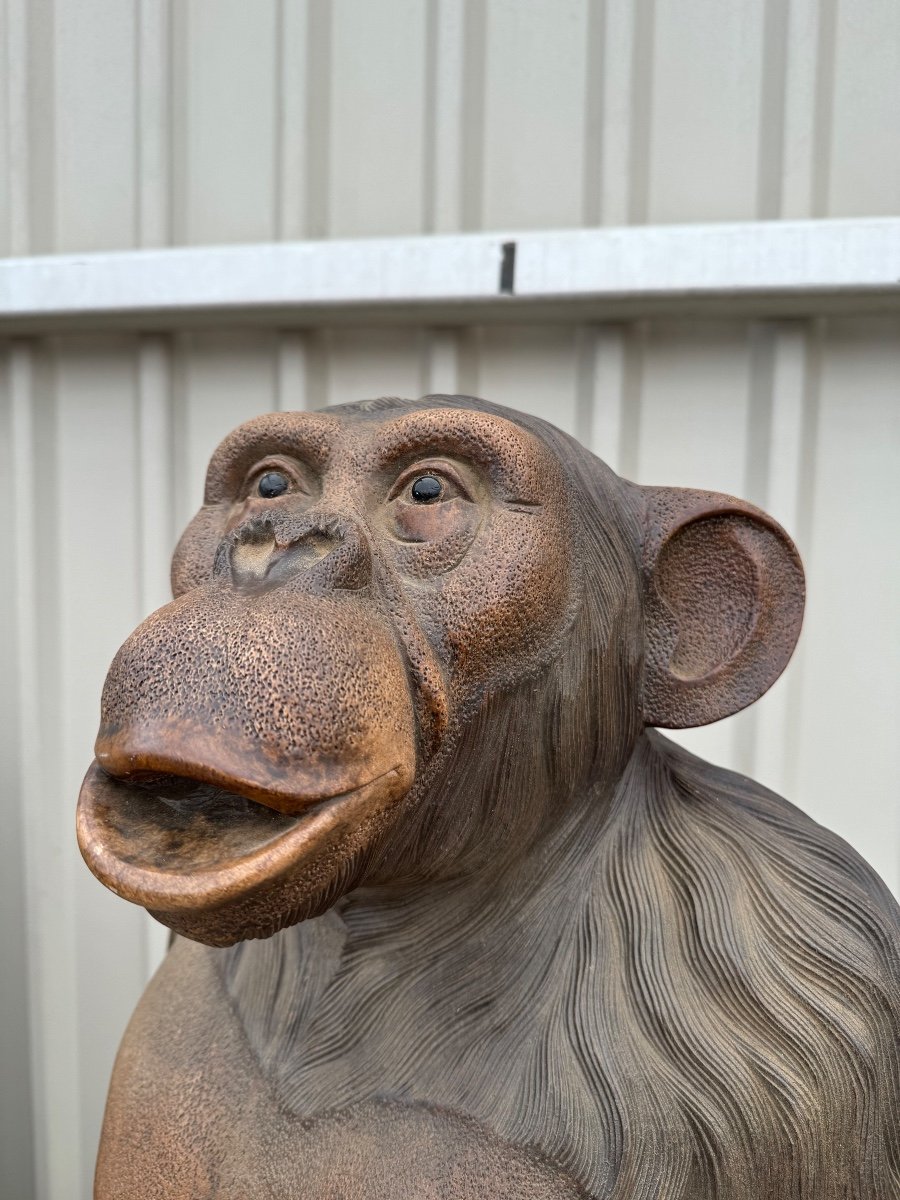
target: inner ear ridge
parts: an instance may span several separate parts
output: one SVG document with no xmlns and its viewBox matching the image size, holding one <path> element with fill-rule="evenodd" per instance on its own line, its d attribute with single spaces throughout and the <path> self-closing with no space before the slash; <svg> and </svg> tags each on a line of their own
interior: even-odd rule
<svg viewBox="0 0 900 1200">
<path fill-rule="evenodd" d="M 673 614 L 677 631 L 675 643 L 667 664 L 672 677 L 683 685 L 700 684 L 724 675 L 751 642 L 760 620 L 761 611 L 758 599 L 762 577 L 761 564 L 735 518 L 729 514 L 687 523 L 664 545 L 659 556 L 657 570 L 657 588 L 661 599 Z M 705 617 L 710 604 L 732 608 L 730 620 L 710 620 Z M 695 598 L 701 592 L 710 598 L 703 610 L 697 612 Z M 716 555 L 710 555 L 710 539 L 718 534 L 719 546 Z M 686 560 L 673 572 L 668 569 L 676 554 Z M 723 543 L 731 552 L 730 563 L 721 564 Z M 701 578 L 705 572 L 713 576 L 703 588 Z"/>
</svg>

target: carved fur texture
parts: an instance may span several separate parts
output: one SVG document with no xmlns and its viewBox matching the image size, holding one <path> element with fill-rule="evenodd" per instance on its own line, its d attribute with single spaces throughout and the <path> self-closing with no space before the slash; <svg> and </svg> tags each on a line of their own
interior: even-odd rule
<svg viewBox="0 0 900 1200">
<path fill-rule="evenodd" d="M 242 943 L 217 959 L 261 1067 L 288 1110 L 304 1117 L 381 1095 L 409 1102 L 427 1100 L 473 1116 L 512 1143 L 539 1148 L 595 1196 L 608 1200 L 733 1200 L 751 1196 L 758 1200 L 893 1200 L 900 1192 L 900 966 L 897 905 L 869 868 L 843 842 L 763 787 L 694 758 L 655 733 L 642 737 L 609 810 L 593 825 L 497 880 L 461 881 L 375 903 L 360 893 L 343 900 L 336 911 L 262 943 Z"/>
</svg>

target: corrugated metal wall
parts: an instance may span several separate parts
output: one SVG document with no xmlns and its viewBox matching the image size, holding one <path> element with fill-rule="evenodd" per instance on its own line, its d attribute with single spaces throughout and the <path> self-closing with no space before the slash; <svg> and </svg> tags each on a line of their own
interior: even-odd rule
<svg viewBox="0 0 900 1200">
<path fill-rule="evenodd" d="M 116 646 L 146 612 L 166 599 L 166 564 L 176 533 L 198 502 L 206 459 L 218 438 L 243 418 L 266 409 L 310 407 L 376 394 L 461 389 L 540 414 L 575 432 L 622 472 L 642 482 L 700 485 L 740 494 L 768 508 L 796 537 L 808 567 L 810 602 L 800 649 L 786 676 L 756 709 L 684 740 L 710 757 L 756 775 L 844 834 L 900 890 L 895 514 L 900 500 L 900 322 L 894 316 L 745 322 L 721 319 L 440 329 L 353 328 L 84 335 L 0 342 L 0 554 L 5 582 L 0 591 L 0 751 L 3 809 L 0 1138 L 3 1199 L 86 1197 L 114 1047 L 165 937 L 141 913 L 106 894 L 79 863 L 72 830 L 75 793 L 90 756 L 101 680 Z M 313 237 L 900 213 L 900 5 L 892 0 L 370 0 L 0 0 L 0 255 Z"/>
</svg>

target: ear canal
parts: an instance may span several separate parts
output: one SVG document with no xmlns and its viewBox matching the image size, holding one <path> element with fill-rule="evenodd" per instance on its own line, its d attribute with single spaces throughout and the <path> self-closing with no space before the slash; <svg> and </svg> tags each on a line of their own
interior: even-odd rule
<svg viewBox="0 0 900 1200">
<path fill-rule="evenodd" d="M 773 684 L 789 661 L 801 628 L 805 594 L 804 572 L 794 543 L 776 522 L 753 506 L 726 495 L 685 489 L 643 488 L 647 518 L 643 550 L 646 637 L 643 700 L 645 724 L 670 728 L 701 726 L 729 716 L 754 702 Z"/>
</svg>

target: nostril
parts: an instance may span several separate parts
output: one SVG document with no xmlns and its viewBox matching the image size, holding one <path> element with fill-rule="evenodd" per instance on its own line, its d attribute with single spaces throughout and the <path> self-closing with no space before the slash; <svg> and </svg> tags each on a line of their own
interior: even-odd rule
<svg viewBox="0 0 900 1200">
<path fill-rule="evenodd" d="M 310 568 L 331 553 L 338 543 L 329 537 L 315 533 L 311 533 L 281 545 L 274 535 L 264 540 L 237 541 L 232 550 L 231 557 L 232 574 L 238 583 L 259 583 L 267 579 L 277 583 L 294 572 Z"/>
<path fill-rule="evenodd" d="M 283 564 L 284 569 L 288 572 L 307 570 L 314 566 L 321 560 L 329 556 L 340 544 L 338 540 L 322 534 L 312 532 L 284 546 L 277 546 L 272 565 Z"/>
<path fill-rule="evenodd" d="M 312 533 L 297 542 L 286 550 L 299 565 L 311 565 L 329 554 L 339 545 L 340 539 L 321 534 Z"/>
<path fill-rule="evenodd" d="M 371 570 L 370 552 L 362 533 L 353 525 L 340 519 L 322 518 L 302 528 L 253 523 L 233 531 L 229 543 L 221 548 L 236 586 L 254 588 L 276 586 L 292 578 L 308 577 L 310 583 L 345 590 L 356 590 L 368 583 Z"/>
<path fill-rule="evenodd" d="M 233 548 L 231 556 L 232 573 L 236 579 L 261 581 L 266 575 L 276 550 L 277 543 L 273 534 L 269 539 L 243 542 L 238 542 Z"/>
</svg>

